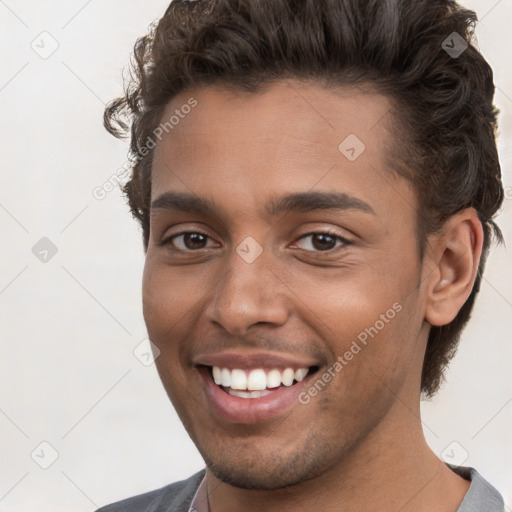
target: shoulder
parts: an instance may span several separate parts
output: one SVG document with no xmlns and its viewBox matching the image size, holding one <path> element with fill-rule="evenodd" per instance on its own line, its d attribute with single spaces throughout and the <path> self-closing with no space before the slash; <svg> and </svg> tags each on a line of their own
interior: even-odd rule
<svg viewBox="0 0 512 512">
<path fill-rule="evenodd" d="M 460 506 L 456 512 L 477 512 L 483 510 L 487 512 L 504 512 L 504 502 L 502 497 L 498 491 L 486 480 L 479 474 L 477 470 L 471 467 L 455 466 L 447 464 L 452 470 L 467 480 L 471 482 L 470 487 Z"/>
<path fill-rule="evenodd" d="M 205 474 L 205 468 L 189 478 L 146 493 L 128 498 L 105 506 L 100 508 L 95 512 L 187 512 L 193 497 Z"/>
</svg>

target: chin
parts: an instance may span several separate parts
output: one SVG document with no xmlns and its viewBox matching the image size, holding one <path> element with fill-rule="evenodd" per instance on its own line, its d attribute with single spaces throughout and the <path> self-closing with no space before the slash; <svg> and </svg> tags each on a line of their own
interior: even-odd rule
<svg viewBox="0 0 512 512">
<path fill-rule="evenodd" d="M 308 440 L 300 446 L 295 446 L 292 452 L 283 451 L 277 454 L 274 450 L 270 453 L 262 453 L 255 444 L 238 447 L 230 454 L 226 449 L 220 453 L 204 453 L 200 450 L 208 468 L 217 479 L 232 486 L 243 489 L 269 491 L 295 486 L 320 476 L 334 465 L 336 460 L 335 451 L 330 443 L 323 442 L 317 437 Z"/>
<path fill-rule="evenodd" d="M 234 468 L 230 465 L 219 464 L 219 465 L 209 463 L 208 468 L 215 476 L 219 480 L 234 487 L 250 490 L 272 491 L 294 486 L 315 477 L 317 475 L 306 475 L 302 472 L 298 472 L 296 468 L 288 467 L 284 471 L 280 464 L 270 467 L 261 465 L 256 468 L 242 468 L 238 467 Z"/>
</svg>

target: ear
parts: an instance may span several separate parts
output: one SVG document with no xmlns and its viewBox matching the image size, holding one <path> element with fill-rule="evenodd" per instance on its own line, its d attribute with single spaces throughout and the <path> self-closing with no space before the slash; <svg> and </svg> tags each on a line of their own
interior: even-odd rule
<svg viewBox="0 0 512 512">
<path fill-rule="evenodd" d="M 475 282 L 483 246 L 483 230 L 482 225 L 474 208 L 468 208 L 456 214 L 448 219 L 439 234 L 434 235 L 429 241 L 430 248 L 428 257 L 431 261 L 429 267 L 429 275 L 427 279 L 427 288 L 425 320 L 432 325 L 437 326 L 445 325 L 453 320 L 469 296 Z"/>
</svg>

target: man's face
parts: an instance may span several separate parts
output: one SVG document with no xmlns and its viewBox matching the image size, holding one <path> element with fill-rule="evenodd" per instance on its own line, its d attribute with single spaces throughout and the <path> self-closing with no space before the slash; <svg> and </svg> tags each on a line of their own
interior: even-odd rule
<svg viewBox="0 0 512 512">
<path fill-rule="evenodd" d="M 355 449 L 366 446 L 369 461 L 376 447 L 392 447 L 396 426 L 412 421 L 419 391 L 421 364 L 428 329 L 424 321 L 423 265 L 419 261 L 415 228 L 417 199 L 408 182 L 392 173 L 383 162 L 395 141 L 388 132 L 390 103 L 384 96 L 343 89 L 335 92 L 296 81 L 275 83 L 257 95 L 211 87 L 184 91 L 169 104 L 161 120 L 166 123 L 177 110 L 182 113 L 155 148 L 153 172 L 151 229 L 143 282 L 144 315 L 150 339 L 161 351 L 156 363 L 162 382 L 184 425 L 215 476 L 239 487 L 273 489 L 311 479 L 350 459 Z M 245 388 L 244 379 L 268 387 L 253 397 L 214 383 L 212 366 L 229 375 L 235 387 Z M 170 192 L 193 195 L 208 202 L 213 210 L 190 209 L 192 203 L 163 195 Z M 287 380 L 303 367 L 310 371 L 302 381 L 277 385 L 274 378 Z M 318 204 L 324 194 L 340 194 L 328 209 Z M 279 202 L 282 197 L 300 193 L 302 201 Z M 192 97 L 198 102 L 193 108 L 182 108 Z"/>
</svg>

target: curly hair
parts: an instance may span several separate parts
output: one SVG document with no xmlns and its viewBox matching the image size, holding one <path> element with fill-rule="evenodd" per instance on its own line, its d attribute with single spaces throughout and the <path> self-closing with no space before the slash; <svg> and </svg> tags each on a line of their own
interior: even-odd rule
<svg viewBox="0 0 512 512">
<path fill-rule="evenodd" d="M 122 187 L 133 215 L 141 224 L 145 251 L 148 247 L 150 223 L 151 172 L 155 130 L 169 101 L 180 92 L 194 86 L 219 84 L 253 92 L 275 81 L 291 78 L 310 80 L 325 86 L 369 85 L 390 98 L 396 107 L 392 114 L 395 133 L 401 136 L 393 151 L 394 170 L 411 181 L 418 197 L 418 247 L 422 260 L 427 235 L 437 232 L 449 217 L 466 208 L 473 207 L 477 212 L 484 230 L 484 248 L 473 290 L 454 320 L 447 325 L 431 327 L 423 365 L 421 387 L 424 397 L 430 398 L 438 391 L 446 367 L 456 351 L 462 330 L 468 321 L 479 289 L 492 235 L 502 242 L 501 231 L 493 220 L 502 203 L 504 195 L 496 143 L 498 111 L 493 103 L 495 89 L 492 69 L 474 45 L 475 13 L 449 0 L 176 0 L 170 4 L 162 18 L 151 26 L 147 34 L 136 41 L 130 76 L 123 96 L 112 101 L 106 107 L 104 119 L 107 130 L 117 137 L 130 136 L 131 177 Z M 445 47 L 454 48 L 455 40 L 463 51 L 460 55 L 450 54 Z"/>
</svg>

